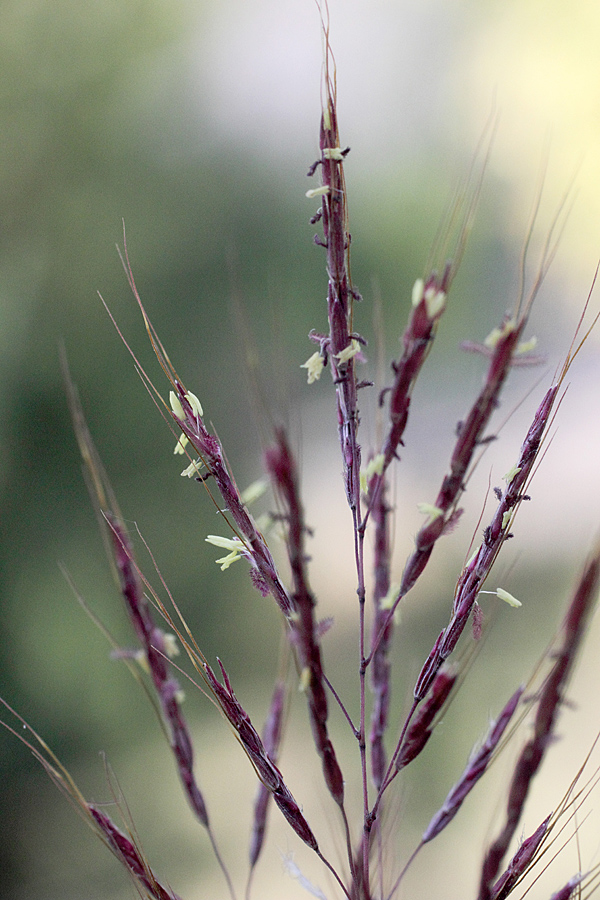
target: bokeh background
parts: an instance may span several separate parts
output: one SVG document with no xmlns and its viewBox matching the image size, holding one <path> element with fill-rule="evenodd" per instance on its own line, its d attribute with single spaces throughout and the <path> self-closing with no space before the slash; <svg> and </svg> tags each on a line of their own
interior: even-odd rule
<svg viewBox="0 0 600 900">
<path fill-rule="evenodd" d="M 169 756 L 145 699 L 76 601 L 60 567 L 67 570 L 88 604 L 127 647 L 130 639 L 83 482 L 59 364 L 59 346 L 64 346 L 92 431 L 128 522 L 138 524 L 209 659 L 221 656 L 248 711 L 261 723 L 277 663 L 279 624 L 271 605 L 253 594 L 241 565 L 221 574 L 203 537 L 219 528 L 205 495 L 180 476 L 171 441 L 98 297 L 100 291 L 138 357 L 164 389 L 115 248 L 126 224 L 129 253 L 140 293 L 171 358 L 216 427 L 241 486 L 260 476 L 264 418 L 248 388 L 245 358 L 251 346 L 271 420 L 288 424 L 303 464 L 315 589 L 337 624 L 325 641 L 328 670 L 353 700 L 354 596 L 330 383 L 307 386 L 300 365 L 313 351 L 306 333 L 326 328 L 324 254 L 313 246 L 305 171 L 316 157 L 322 51 L 318 11 L 312 0 L 4 0 L 0 7 L 0 184 L 0 438 L 1 592 L 0 693 L 40 732 L 74 774 L 88 798 L 110 802 L 104 756 L 116 774 L 150 861 L 185 899 L 226 896 L 205 841 L 181 798 Z M 460 339 L 482 340 L 517 296 L 519 254 L 542 173 L 546 173 L 530 276 L 556 210 L 573 183 L 573 206 L 558 254 L 533 312 L 531 327 L 549 361 L 543 369 L 516 373 L 498 420 L 515 411 L 469 488 L 465 524 L 440 548 L 427 581 L 406 609 L 396 652 L 398 716 L 420 663 L 446 619 L 449 599 L 490 479 L 496 484 L 512 463 L 536 403 L 568 347 L 600 254 L 600 8 L 594 0 L 454 0 L 330 0 L 332 42 L 337 59 L 341 140 L 353 147 L 346 169 L 353 240 L 353 275 L 366 300 L 357 312 L 359 330 L 372 337 L 373 297 L 381 298 L 387 353 L 396 354 L 414 280 L 422 273 L 439 221 L 494 108 L 500 114 L 476 223 L 437 346 L 419 389 L 397 486 L 396 563 L 398 575 L 419 521 L 414 504 L 431 497 L 444 471 L 456 423 L 481 380 L 482 361 L 458 352 Z M 485 609 L 494 625 L 461 697 L 400 795 L 406 830 L 390 828 L 390 844 L 406 853 L 462 768 L 470 747 L 549 641 L 576 573 L 597 529 L 600 495 L 599 334 L 592 336 L 574 367 L 550 446 L 498 580 L 525 602 L 522 611 Z M 11 900 L 125 900 L 135 892 L 116 862 L 86 829 L 19 742 L 0 733 L 0 895 Z M 243 754 L 207 703 L 189 687 L 187 711 L 197 742 L 198 772 L 227 860 L 242 885 L 254 782 Z M 496 798 L 490 790 L 484 810 L 475 799 L 414 873 L 410 896 L 429 896 L 440 874 L 447 900 L 472 894 Z M 574 689 L 578 708 L 563 721 L 563 737 L 524 833 L 530 833 L 556 803 L 599 727 L 595 630 Z M 301 697 L 293 702 L 284 769 L 331 856 L 339 851 L 336 826 L 308 752 Z M 307 896 L 281 862 L 288 852 L 333 897 L 332 888 L 286 827 L 273 816 L 274 839 L 257 876 L 256 897 Z M 597 831 L 593 826 L 583 865 L 598 863 Z M 374 421 L 365 408 L 363 445 L 375 436 Z M 565 878 L 578 868 L 575 852 L 566 851 Z M 334 715 L 333 729 L 343 743 L 344 722 Z M 461 877 L 453 887 L 446 875 L 460 864 Z"/>
</svg>

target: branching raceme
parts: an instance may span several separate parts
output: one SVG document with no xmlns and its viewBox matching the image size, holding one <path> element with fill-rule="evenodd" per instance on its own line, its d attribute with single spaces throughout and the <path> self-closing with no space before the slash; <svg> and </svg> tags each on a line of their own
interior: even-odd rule
<svg viewBox="0 0 600 900">
<path fill-rule="evenodd" d="M 195 672 L 191 679 L 223 715 L 258 777 L 245 892 L 249 898 L 267 832 L 267 813 L 272 800 L 298 839 L 320 859 L 330 875 L 330 895 L 356 900 L 390 900 L 400 896 L 405 875 L 422 849 L 448 827 L 508 740 L 518 740 L 518 724 L 528 717 L 533 727 L 517 757 L 506 791 L 506 819 L 481 861 L 478 900 L 504 900 L 537 868 L 556 828 L 588 799 L 588 788 L 577 788 L 585 768 L 578 770 L 563 803 L 555 806 L 507 860 L 532 782 L 555 735 L 555 726 L 600 584 L 600 546 L 593 551 L 583 569 L 559 633 L 531 684 L 514 690 L 415 846 L 396 860 L 382 814 L 395 795 L 395 781 L 424 750 L 464 675 L 456 648 L 470 622 L 474 641 L 482 631 L 482 613 L 477 602 L 513 526 L 545 447 L 567 375 L 593 324 L 584 331 L 584 312 L 566 359 L 542 398 L 502 489 L 494 488 L 496 506 L 475 549 L 456 580 L 449 617 L 421 665 L 408 711 L 391 707 L 392 652 L 397 608 L 423 575 L 438 541 L 459 524 L 464 489 L 481 453 L 494 437 L 489 427 L 512 367 L 537 361 L 525 336 L 530 310 L 557 246 L 550 234 L 531 292 L 520 297 L 483 344 L 465 344 L 487 361 L 482 387 L 459 426 L 447 471 L 432 502 L 420 504 L 425 519 L 397 584 L 392 576 L 391 478 L 400 460 L 414 386 L 429 357 L 471 226 L 482 179 L 473 175 L 455 203 L 441 248 L 446 254 L 454 227 L 453 260 L 444 259 L 416 280 L 400 357 L 391 363 L 391 383 L 380 391 L 377 402 L 384 418 L 378 445 L 362 458 L 359 401 L 372 395 L 372 382 L 358 379 L 358 365 L 365 362 L 367 341 L 355 329 L 355 305 L 362 298 L 352 283 L 345 166 L 349 151 L 340 140 L 334 63 L 324 14 L 324 75 L 318 158 L 308 173 L 321 183 L 306 193 L 321 205 L 310 221 L 323 227 L 315 242 L 326 254 L 328 330 L 309 335 L 318 348 L 304 365 L 310 385 L 329 367 L 333 381 L 345 493 L 353 528 L 357 616 L 357 655 L 348 674 L 358 671 L 359 699 L 356 722 L 337 687 L 328 678 L 317 599 L 310 585 L 307 533 L 297 462 L 286 430 L 278 429 L 265 453 L 265 466 L 277 507 L 276 519 L 283 533 L 291 577 L 286 585 L 261 523 L 249 512 L 250 495 L 239 491 L 220 440 L 207 424 L 202 404 L 177 374 L 141 302 L 124 244 L 123 262 L 154 351 L 168 382 L 168 403 L 125 342 L 141 377 L 175 438 L 175 453 L 188 459 L 182 474 L 202 486 L 220 514 L 224 532 L 205 539 L 226 553 L 216 561 L 224 571 L 237 561 L 246 561 L 254 587 L 272 601 L 283 628 L 281 659 L 262 736 L 237 697 L 223 662 L 210 666 L 154 564 L 168 601 L 163 601 L 136 560 L 132 542 L 89 433 L 74 386 L 67 380 L 75 429 L 127 613 L 139 644 L 135 655 L 113 647 L 140 680 L 156 707 L 187 801 L 209 839 L 231 898 L 237 897 L 239 874 L 221 855 L 196 773 L 192 736 L 181 707 L 180 670 L 173 662 L 174 641 L 184 649 Z M 286 711 L 295 679 L 306 700 L 310 730 L 307 742 L 317 753 L 343 841 L 345 862 L 326 857 L 278 762 L 285 734 Z M 127 870 L 141 897 L 178 900 L 178 895 L 155 878 L 131 827 L 117 827 L 106 811 L 86 801 L 69 774 L 40 737 L 3 701 L 20 726 L 5 725 L 23 741 Z M 356 752 L 356 770 L 344 772 L 331 731 L 332 711 L 349 725 Z M 554 899 L 580 896 L 596 875 L 578 872 L 554 893 Z M 362 797 L 360 821 L 351 819 L 347 795 Z M 369 575 L 364 559 L 367 535 L 373 547 L 373 570 Z M 493 592 L 512 606 L 521 605 L 506 589 Z M 316 896 L 325 895 L 306 882 Z"/>
</svg>

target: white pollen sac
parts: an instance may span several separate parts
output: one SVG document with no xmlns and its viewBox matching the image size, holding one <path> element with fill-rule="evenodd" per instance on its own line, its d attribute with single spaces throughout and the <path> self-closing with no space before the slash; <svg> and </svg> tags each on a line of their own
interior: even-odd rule
<svg viewBox="0 0 600 900">
<path fill-rule="evenodd" d="M 267 489 L 268 485 L 267 481 L 264 479 L 258 479 L 253 482 L 241 493 L 240 498 L 245 505 L 250 505 L 264 495 Z"/>
<path fill-rule="evenodd" d="M 181 434 L 179 438 L 173 451 L 175 455 L 183 455 L 185 452 L 185 448 L 189 441 L 188 437 L 184 434 Z"/>
<path fill-rule="evenodd" d="M 239 552 L 244 546 L 239 538 L 235 537 L 231 538 L 225 537 L 218 535 L 208 535 L 205 540 L 213 545 L 223 549 L 227 549 L 234 552 Z"/>
<path fill-rule="evenodd" d="M 339 353 L 335 354 L 335 358 L 342 364 L 346 363 L 360 352 L 360 345 L 358 341 L 354 339 L 352 339 L 350 344 Z"/>
<path fill-rule="evenodd" d="M 203 409 L 201 404 L 197 396 L 190 391 L 186 391 L 185 397 L 188 401 L 194 413 L 198 417 L 203 417 Z"/>
<path fill-rule="evenodd" d="M 497 588 L 496 593 L 497 597 L 502 600 L 514 608 L 518 608 L 522 606 L 521 600 L 520 601 L 507 591 L 501 588 Z"/>
<path fill-rule="evenodd" d="M 320 353 L 317 351 L 304 363 L 299 367 L 307 369 L 308 380 L 308 384 L 312 384 L 319 379 L 324 367 L 324 363 Z"/>
<path fill-rule="evenodd" d="M 302 669 L 299 680 L 299 692 L 306 692 L 311 682 L 311 673 L 310 668 L 307 666 Z"/>
<path fill-rule="evenodd" d="M 421 301 L 423 297 L 424 283 L 422 278 L 418 278 L 415 282 L 413 286 L 412 292 L 412 296 L 411 300 L 413 308 L 418 306 Z"/>
<path fill-rule="evenodd" d="M 429 516 L 431 519 L 433 521 L 443 515 L 443 510 L 436 506 L 432 504 L 426 503 L 418 503 L 417 506 L 419 513 Z"/>
<path fill-rule="evenodd" d="M 537 337 L 534 336 L 527 341 L 522 342 L 517 345 L 516 352 L 517 355 L 520 355 L 528 353 L 533 350 L 537 347 Z"/>
<path fill-rule="evenodd" d="M 329 185 L 321 185 L 323 186 L 306 191 L 305 196 L 310 199 L 320 196 L 326 195 L 330 193 L 330 189 Z"/>
<path fill-rule="evenodd" d="M 174 658 L 180 654 L 180 650 L 177 637 L 171 633 L 164 633 L 165 653 L 170 658 Z"/>
<path fill-rule="evenodd" d="M 494 328 L 486 338 L 484 341 L 484 345 L 489 349 L 494 350 L 500 340 L 515 330 L 516 324 L 515 319 L 511 319 L 506 321 L 502 328 Z"/>
<path fill-rule="evenodd" d="M 202 460 L 198 459 L 191 462 L 189 466 L 180 473 L 182 477 L 186 477 L 191 479 L 201 475 L 201 469 L 204 465 Z"/>
<path fill-rule="evenodd" d="M 390 610 L 394 606 L 400 590 L 401 585 L 398 583 L 391 583 L 386 596 L 381 599 L 379 605 L 381 610 Z M 399 620 L 399 607 L 396 612 L 395 620 L 397 624 Z"/>
<path fill-rule="evenodd" d="M 365 472 L 367 479 L 370 479 L 374 474 L 380 475 L 382 474 L 385 461 L 385 455 L 380 453 L 371 459 L 368 463 Z"/>
<path fill-rule="evenodd" d="M 435 289 L 428 289 L 425 293 L 425 300 L 428 318 L 432 320 L 440 316 L 445 308 L 446 302 L 446 294 L 444 291 Z"/>
<path fill-rule="evenodd" d="M 171 390 L 169 396 L 170 403 L 172 410 L 176 417 L 182 421 L 185 421 L 185 413 L 182 405 L 180 400 L 175 391 Z"/>
<path fill-rule="evenodd" d="M 516 476 L 520 473 L 521 467 L 514 465 L 504 476 L 504 480 L 506 481 L 507 485 L 511 483 Z"/>
</svg>

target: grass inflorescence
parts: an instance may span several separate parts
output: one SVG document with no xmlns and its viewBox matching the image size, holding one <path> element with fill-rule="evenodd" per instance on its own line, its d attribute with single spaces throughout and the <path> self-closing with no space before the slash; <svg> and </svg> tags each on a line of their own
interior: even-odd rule
<svg viewBox="0 0 600 900">
<path fill-rule="evenodd" d="M 77 393 L 67 372 L 69 398 L 77 437 L 128 617 L 138 642 L 135 653 L 112 646 L 143 686 L 156 710 L 185 796 L 219 864 L 226 896 L 252 898 L 255 869 L 261 862 L 271 805 L 282 815 L 296 841 L 323 864 L 328 886 L 323 893 L 291 861 L 288 866 L 313 895 L 359 900 L 394 900 L 404 895 L 405 880 L 417 858 L 453 822 L 471 791 L 476 790 L 501 751 L 511 742 L 516 749 L 484 853 L 471 853 L 478 900 L 523 896 L 567 822 L 575 820 L 595 783 L 582 760 L 576 763 L 565 796 L 555 798 L 531 834 L 522 833 L 523 813 L 534 779 L 555 739 L 557 718 L 568 697 L 569 677 L 577 660 L 600 584 L 600 547 L 585 559 L 555 640 L 541 661 L 533 660 L 531 683 L 516 685 L 491 722 L 486 733 L 416 842 L 398 839 L 403 823 L 398 799 L 405 770 L 428 751 L 429 740 L 459 690 L 465 691 L 466 647 L 478 644 L 487 625 L 478 600 L 507 541 L 548 444 L 549 433 L 564 395 L 566 375 L 590 333 L 583 316 L 563 362 L 541 395 L 512 467 L 484 501 L 477 535 L 466 538 L 465 563 L 448 589 L 451 600 L 444 625 L 431 636 L 406 705 L 392 697 L 393 647 L 399 628 L 397 611 L 424 576 L 439 541 L 460 526 L 464 490 L 486 447 L 495 439 L 490 423 L 513 367 L 539 362 L 525 335 L 531 308 L 557 247 L 550 233 L 531 289 L 525 293 L 526 252 L 522 261 L 520 294 L 484 343 L 465 342 L 465 350 L 479 353 L 484 371 L 482 385 L 459 424 L 445 475 L 432 502 L 419 506 L 424 518 L 397 584 L 393 577 L 393 521 L 402 498 L 394 498 L 393 479 L 401 460 L 416 382 L 431 354 L 473 222 L 485 160 L 456 197 L 435 249 L 435 264 L 416 279 L 399 356 L 391 362 L 389 383 L 376 386 L 358 373 L 368 354 L 368 341 L 358 329 L 366 303 L 352 281 L 345 164 L 350 151 L 340 139 L 333 57 L 324 23 L 324 71 L 318 157 L 307 173 L 319 182 L 306 195 L 319 205 L 310 222 L 320 227 L 314 241 L 325 259 L 327 329 L 309 334 L 316 349 L 304 365 L 310 385 L 329 370 L 335 402 L 344 495 L 352 528 L 356 613 L 355 654 L 347 659 L 348 679 L 343 685 L 330 682 L 327 659 L 335 649 L 335 623 L 319 621 L 319 600 L 310 583 L 309 533 L 319 540 L 319 524 L 305 521 L 299 467 L 287 429 L 276 426 L 263 458 L 274 506 L 271 518 L 283 540 L 288 574 L 284 575 L 265 525 L 253 516 L 229 466 L 227 453 L 195 394 L 183 383 L 153 326 L 137 290 L 125 243 L 121 257 L 154 351 L 166 380 L 166 391 L 156 385 L 126 342 L 139 374 L 173 436 L 176 453 L 187 460 L 183 474 L 202 489 L 219 516 L 221 534 L 208 535 L 207 542 L 225 553 L 217 561 L 224 571 L 236 562 L 247 567 L 253 586 L 280 620 L 283 637 L 270 706 L 262 729 L 239 700 L 224 661 L 209 662 L 147 546 L 155 576 L 143 570 L 85 421 Z M 246 862 L 225 857 L 214 829 L 190 727 L 182 710 L 182 681 L 197 687 L 222 715 L 246 757 L 257 785 Z M 127 871 L 140 897 L 175 900 L 180 896 L 154 874 L 117 790 L 113 801 L 125 824 L 116 824 L 109 808 L 88 801 L 43 739 L 5 702 L 17 724 L 4 723 L 29 749 Z M 339 835 L 334 852 L 323 848 L 330 840 L 309 820 L 280 763 L 291 693 L 299 688 L 307 708 L 304 754 L 314 753 L 319 760 L 330 831 Z M 555 885 L 554 898 L 589 897 L 594 891 L 598 873 L 591 867 Z M 377 443 L 366 449 L 361 443 L 361 407 L 375 406 L 379 419 Z M 331 723 L 334 717 L 349 733 L 354 751 L 340 755 Z M 173 636 L 191 664 L 187 670 L 173 662 Z M 515 608 L 521 603 L 505 588 L 493 592 Z M 239 652 L 259 656 L 262 648 L 250 645 Z M 358 695 L 350 704 L 346 696 L 353 685 Z"/>
</svg>

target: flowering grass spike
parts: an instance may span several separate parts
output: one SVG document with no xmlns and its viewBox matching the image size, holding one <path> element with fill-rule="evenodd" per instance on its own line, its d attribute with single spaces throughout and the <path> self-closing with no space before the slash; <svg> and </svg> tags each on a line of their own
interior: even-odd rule
<svg viewBox="0 0 600 900">
<path fill-rule="evenodd" d="M 224 552 L 216 561 L 226 579 L 232 564 L 239 561 L 283 632 L 265 724 L 238 699 L 227 662 L 208 660 L 187 623 L 183 606 L 170 592 L 150 548 L 142 541 L 161 588 L 145 573 L 87 427 L 77 393 L 67 372 L 67 384 L 75 431 L 118 581 L 124 610 L 138 646 L 124 649 L 105 630 L 115 657 L 123 661 L 151 699 L 185 798 L 220 869 L 225 897 L 261 897 L 260 866 L 276 815 L 290 845 L 323 867 L 323 885 L 316 885 L 290 856 L 278 895 L 291 892 L 291 873 L 302 890 L 326 900 L 397 900 L 408 896 L 407 877 L 427 852 L 434 888 L 424 883 L 418 897 L 438 896 L 441 883 L 448 896 L 484 900 L 551 896 L 537 889 L 537 876 L 567 821 L 577 821 L 595 783 L 582 764 L 528 834 L 523 815 L 533 781 L 558 735 L 557 723 L 600 585 L 600 544 L 586 560 L 554 642 L 541 660 L 531 659 L 531 681 L 511 688 L 458 778 L 449 780 L 434 815 L 423 813 L 415 840 L 414 822 L 404 818 L 405 772 L 420 757 L 422 773 L 433 758 L 430 742 L 442 717 L 452 718 L 452 699 L 469 688 L 467 669 L 476 649 L 486 655 L 482 634 L 491 627 L 477 598 L 490 593 L 516 609 L 522 604 L 507 588 L 484 589 L 504 548 L 548 444 L 548 434 L 564 395 L 565 379 L 597 318 L 584 330 L 588 302 L 564 362 L 542 395 L 503 484 L 481 499 L 481 520 L 476 535 L 464 535 L 464 564 L 448 579 L 446 617 L 436 625 L 403 696 L 392 696 L 394 648 L 399 631 L 408 640 L 400 608 L 417 583 L 425 584 L 430 560 L 443 537 L 460 528 L 466 487 L 484 449 L 496 438 L 491 423 L 513 366 L 534 363 L 535 339 L 524 339 L 532 306 L 557 247 L 550 233 L 530 293 L 522 291 L 482 344 L 469 340 L 462 346 L 481 355 L 483 380 L 457 428 L 446 470 L 432 496 L 419 502 L 420 524 L 401 572 L 393 564 L 394 535 L 409 504 L 393 487 L 413 410 L 415 384 L 430 359 L 442 318 L 452 314 L 452 286 L 473 222 L 486 160 L 460 191 L 427 270 L 415 278 L 398 357 L 390 362 L 389 383 L 377 386 L 368 379 L 369 349 L 361 330 L 370 317 L 351 276 L 348 196 L 344 171 L 351 150 L 341 142 L 335 69 L 326 6 L 322 10 L 324 58 L 318 157 L 307 174 L 320 182 L 305 194 L 319 205 L 313 215 L 315 253 L 321 253 L 326 298 L 321 321 L 308 338 L 319 347 L 302 365 L 310 386 L 329 368 L 339 447 L 340 483 L 352 536 L 354 627 L 354 653 L 343 660 L 348 669 L 341 685 L 329 676 L 336 645 L 336 622 L 319 619 L 320 600 L 312 585 L 308 537 L 326 542 L 330 536 L 306 521 L 299 467 L 287 429 L 275 426 L 264 454 L 265 476 L 240 492 L 224 448 L 195 393 L 186 388 L 157 335 L 136 288 L 125 243 L 122 260 L 165 382 L 156 385 L 125 340 L 137 369 L 175 441 L 174 454 L 188 458 L 182 472 L 216 510 L 219 534 L 209 534 L 204 541 Z M 181 707 L 185 680 L 188 694 L 196 687 L 218 710 L 247 760 L 247 775 L 255 784 L 247 853 L 223 853 L 204 786 L 203 760 Z M 105 809 L 88 801 L 43 739 L 3 700 L 16 724 L 2 723 L 28 748 L 126 870 L 139 896 L 156 900 L 185 900 L 153 872 L 120 800 Z M 478 824 L 478 832 L 496 835 L 483 850 L 473 847 L 470 879 L 437 866 L 431 844 L 466 812 L 467 801 L 508 743 L 514 744 L 514 761 L 501 792 L 498 821 Z M 312 822 L 283 753 L 290 706 L 305 705 L 303 756 L 312 754 L 319 763 L 325 821 Z M 600 874 L 591 860 L 589 869 L 553 883 L 553 900 L 592 896 Z M 361 409 L 371 405 L 377 418 L 376 438 L 369 447 L 361 427 Z M 249 508 L 267 492 L 270 514 L 255 518 Z M 264 663 L 262 647 L 250 644 L 239 651 Z M 284 549 L 269 546 L 275 523 Z M 174 664 L 175 639 L 186 663 Z M 524 252 L 520 282 L 524 285 L 527 266 Z M 112 812 L 123 814 L 124 827 L 114 821 Z"/>
</svg>

